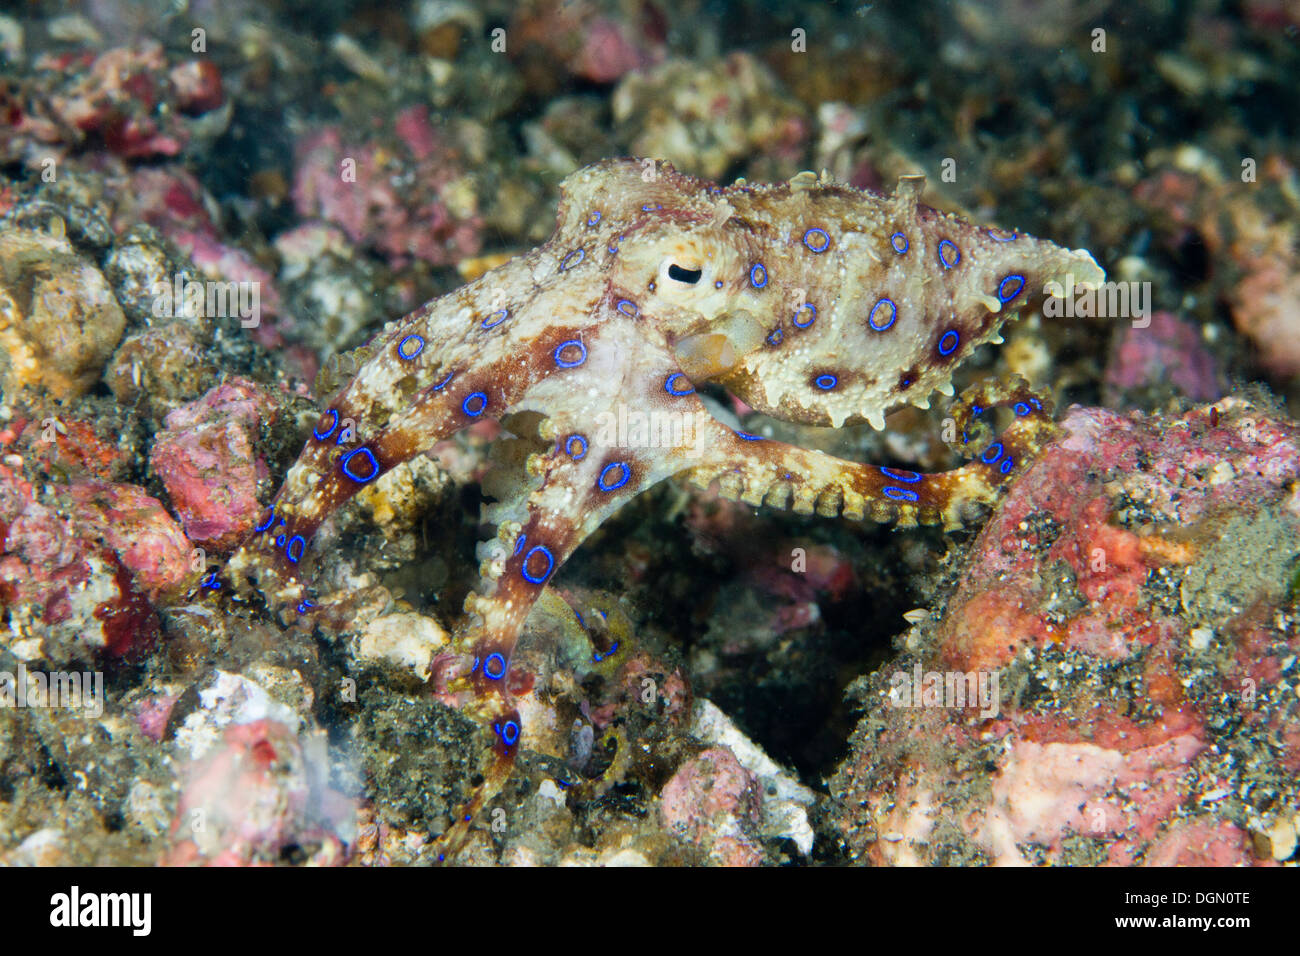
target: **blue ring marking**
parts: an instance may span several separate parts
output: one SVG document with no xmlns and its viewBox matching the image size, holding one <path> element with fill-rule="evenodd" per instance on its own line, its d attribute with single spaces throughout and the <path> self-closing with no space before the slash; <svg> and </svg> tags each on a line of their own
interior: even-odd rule
<svg viewBox="0 0 1300 956">
<path fill-rule="evenodd" d="M 297 612 L 300 614 L 304 614 L 309 610 L 315 607 L 314 603 L 307 599 L 305 599 L 297 605 Z"/>
<path fill-rule="evenodd" d="M 619 245 L 618 245 L 625 236 L 623 235 L 619 235 L 611 242 L 607 248 L 608 252 L 615 255 L 619 250 Z"/>
<path fill-rule="evenodd" d="M 885 486 L 883 490 L 884 495 L 889 498 L 895 500 L 901 500 L 915 502 L 919 500 L 919 496 L 914 490 L 891 486 Z"/>
<path fill-rule="evenodd" d="M 958 346 L 960 339 L 958 332 L 950 329 L 941 337 L 938 347 L 940 354 L 946 356 L 952 354 Z"/>
<path fill-rule="evenodd" d="M 450 372 L 444 380 L 439 384 L 433 387 L 432 391 L 436 392 L 441 390 L 447 386 L 454 376 L 455 372 Z"/>
<path fill-rule="evenodd" d="M 581 263 L 585 257 L 585 249 L 580 247 L 569 252 L 560 263 L 559 270 L 563 272 Z"/>
<path fill-rule="evenodd" d="M 667 377 L 664 384 L 664 388 L 670 395 L 677 396 L 682 396 L 694 393 L 695 389 L 689 386 L 684 389 L 678 389 L 673 385 L 676 379 L 685 377 L 682 372 L 674 372 Z"/>
<path fill-rule="evenodd" d="M 362 446 L 347 454 L 341 461 L 341 469 L 348 478 L 360 484 L 366 483 L 376 478 L 380 470 L 378 463 L 370 449 Z M 351 468 L 351 460 L 358 456 L 364 456 L 370 464 L 370 472 L 362 477 L 354 473 Z"/>
<path fill-rule="evenodd" d="M 286 542 L 286 534 L 281 534 L 276 537 L 275 541 L 277 546 L 283 547 Z"/>
<path fill-rule="evenodd" d="M 723 280 L 719 279 L 715 281 L 715 288 L 720 289 L 722 288 L 724 284 Z"/>
<path fill-rule="evenodd" d="M 1001 302 L 1006 303 L 1016 298 L 1024 288 L 1025 282 L 1024 276 L 1019 274 L 1009 274 L 1000 281 L 997 292 L 997 296 Z M 1010 292 L 1005 291 L 1008 282 L 1015 282 L 1014 288 Z"/>
<path fill-rule="evenodd" d="M 344 426 L 339 432 L 336 442 L 336 446 L 342 446 L 352 440 L 355 436 L 355 428 L 350 424 Z"/>
<path fill-rule="evenodd" d="M 1042 409 L 1042 404 L 1040 400 L 1035 397 L 1031 397 L 1030 403 L 1035 409 L 1040 410 Z"/>
<path fill-rule="evenodd" d="M 1013 230 L 1007 230 L 1010 234 L 1006 236 L 998 236 L 997 231 L 990 227 L 984 230 L 989 237 L 995 241 L 1004 242 L 1012 241 L 1018 238 L 1018 234 Z"/>
<path fill-rule="evenodd" d="M 814 384 L 820 389 L 825 390 L 830 390 L 835 388 L 838 383 L 838 379 L 835 375 L 828 373 L 821 374 L 814 380 Z"/>
<path fill-rule="evenodd" d="M 501 309 L 492 313 L 482 321 L 481 326 L 485 330 L 493 328 L 505 321 L 509 316 L 509 309 Z"/>
<path fill-rule="evenodd" d="M 573 368 L 581 365 L 586 361 L 588 353 L 585 345 L 580 340 L 569 340 L 556 347 L 553 354 L 554 360 L 556 365 L 561 368 Z M 579 349 L 580 355 L 577 359 L 570 361 L 563 360 L 560 353 L 564 350 L 575 346 Z"/>
<path fill-rule="evenodd" d="M 976 417 L 982 414 L 985 410 L 983 407 L 977 404 L 971 405 L 971 415 Z"/>
<path fill-rule="evenodd" d="M 505 676 L 506 670 L 506 661 L 504 655 L 499 652 L 494 652 L 485 659 L 483 663 L 483 672 L 486 677 L 493 680 L 498 680 Z M 497 666 L 493 667 L 495 661 Z"/>
<path fill-rule="evenodd" d="M 218 572 L 210 572 L 202 581 L 200 586 L 213 589 L 220 589 L 221 585 L 218 579 Z"/>
<path fill-rule="evenodd" d="M 814 227 L 807 230 L 804 234 L 802 240 L 805 246 L 814 253 L 819 254 L 824 252 L 829 248 L 831 241 L 829 234 L 823 229 L 819 227 Z"/>
<path fill-rule="evenodd" d="M 274 505 L 268 508 L 266 517 L 264 521 L 253 529 L 255 533 L 260 533 L 269 529 L 274 522 L 275 518 Z"/>
<path fill-rule="evenodd" d="M 313 431 L 313 437 L 319 440 L 327 439 L 331 435 L 338 424 L 339 420 L 338 414 L 336 409 L 331 408 L 324 415 L 333 416 L 329 427 L 322 434 L 319 430 L 319 425 Z M 325 416 L 321 416 L 323 421 Z"/>
<path fill-rule="evenodd" d="M 593 210 L 590 214 L 587 220 L 587 226 L 594 226 L 599 223 L 602 217 L 602 214 L 600 210 Z"/>
<path fill-rule="evenodd" d="M 947 239 L 942 239 L 938 245 L 938 256 L 941 263 L 945 269 L 950 269 L 956 266 L 960 262 L 961 256 L 960 249 L 951 241 Z M 945 254 L 946 250 L 945 247 L 951 250 L 952 261 L 949 261 L 949 256 Z"/>
<path fill-rule="evenodd" d="M 913 471 L 889 468 L 890 467 L 880 467 L 878 470 L 883 474 L 891 479 L 908 483 L 915 483 L 922 480 L 922 475 Z"/>
<path fill-rule="evenodd" d="M 625 462 L 611 462 L 603 468 L 596 483 L 599 490 L 608 492 L 621 488 L 628 482 L 631 476 L 631 470 Z M 621 473 L 617 481 L 611 481 L 606 478 L 613 469 L 621 469 Z"/>
<path fill-rule="evenodd" d="M 598 652 L 593 652 L 593 662 L 599 663 L 616 653 L 619 647 L 619 642 L 615 641 L 607 652 L 603 655 Z"/>
<path fill-rule="evenodd" d="M 910 244 L 906 236 L 901 232 L 894 232 L 890 238 L 890 243 L 895 252 L 900 255 L 904 254 L 908 251 Z"/>
<path fill-rule="evenodd" d="M 566 438 L 564 449 L 566 453 L 575 461 L 580 461 L 585 458 L 588 450 L 588 444 L 587 440 L 583 435 L 574 433 Z M 576 454 L 573 447 L 575 442 L 580 446 L 580 451 Z"/>
<path fill-rule="evenodd" d="M 868 317 L 868 325 L 875 331 L 882 332 L 891 328 L 897 318 L 897 305 L 887 297 L 882 297 L 875 303 Z M 889 312 L 887 321 L 877 322 L 877 312 L 883 307 L 887 307 Z"/>
<path fill-rule="evenodd" d="M 513 554 L 517 556 L 523 549 L 527 538 L 527 534 L 520 534 Z"/>
<path fill-rule="evenodd" d="M 412 360 L 418 356 L 423 350 L 425 346 L 425 340 L 419 335 L 413 333 L 403 338 L 397 347 L 397 353 L 399 357 L 404 360 Z M 406 345 L 410 342 L 415 342 L 414 351 L 408 351 Z"/>
<path fill-rule="evenodd" d="M 1009 457 L 1005 459 L 1000 467 L 1000 472 L 1004 475 L 1008 474 L 1014 467 L 1014 461 Z"/>
<path fill-rule="evenodd" d="M 746 441 L 760 441 L 764 440 L 763 436 L 756 435 L 733 429 L 733 433 L 738 437 Z"/>
<path fill-rule="evenodd" d="M 297 564 L 305 550 L 306 544 L 305 538 L 300 535 L 294 535 L 288 542 L 285 548 L 285 553 L 288 560 L 292 563 Z M 296 555 L 294 550 L 295 544 L 298 545 Z"/>
<path fill-rule="evenodd" d="M 751 268 L 749 274 L 750 283 L 755 289 L 762 289 L 768 284 L 768 276 L 767 271 L 764 265 L 760 263 L 755 263 Z"/>
<path fill-rule="evenodd" d="M 1030 410 L 1029 406 L 1023 402 L 1017 402 L 1014 406 L 1015 415 L 1022 417 L 1028 414 Z"/>
<path fill-rule="evenodd" d="M 647 203 L 642 205 L 642 211 L 650 212 L 659 210 L 663 208 L 662 204 L 658 203 L 651 204 Z"/>
<path fill-rule="evenodd" d="M 503 725 L 499 725 L 499 732 L 502 740 L 508 746 L 513 746 L 518 741 L 520 733 L 520 728 L 517 722 L 513 720 L 508 720 Z"/>
<path fill-rule="evenodd" d="M 617 311 L 629 317 L 634 318 L 638 316 L 639 312 L 637 305 L 629 299 L 622 299 L 616 305 Z"/>
<path fill-rule="evenodd" d="M 792 321 L 797 328 L 804 329 L 808 328 L 816 321 L 817 313 L 816 306 L 810 303 L 805 302 L 801 306 L 794 314 Z M 800 322 L 799 318 L 806 310 L 810 316 L 806 322 Z"/>
<path fill-rule="evenodd" d="M 1003 445 L 999 442 L 992 445 L 985 451 L 981 457 L 982 461 L 987 464 L 991 464 L 997 461 L 1002 455 L 1004 451 Z"/>
<path fill-rule="evenodd" d="M 555 562 L 554 556 L 548 548 L 543 545 L 534 545 L 525 555 L 521 564 L 520 573 L 529 583 L 540 584 L 544 583 L 554 570 Z M 528 565 L 533 556 L 539 552 L 546 557 L 547 565 L 545 571 L 539 575 L 535 575 L 529 572 Z"/>
<path fill-rule="evenodd" d="M 767 345 L 775 346 L 780 345 L 784 336 L 782 328 L 775 328 L 766 338 Z"/>
<path fill-rule="evenodd" d="M 462 403 L 462 411 L 467 415 L 471 417 L 476 417 L 482 414 L 487 406 L 488 402 L 487 396 L 484 392 L 478 391 L 472 393 L 466 397 Z M 477 409 L 473 410 L 470 409 L 470 402 L 477 398 L 479 402 Z"/>
</svg>

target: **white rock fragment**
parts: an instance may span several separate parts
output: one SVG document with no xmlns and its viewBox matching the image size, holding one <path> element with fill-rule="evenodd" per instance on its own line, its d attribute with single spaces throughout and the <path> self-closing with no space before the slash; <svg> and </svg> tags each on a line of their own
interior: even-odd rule
<svg viewBox="0 0 1300 956">
<path fill-rule="evenodd" d="M 1264 835 L 1267 839 L 1272 859 L 1279 862 L 1290 858 L 1295 852 L 1297 845 L 1297 833 L 1294 821 L 1284 818 L 1277 820 L 1274 824 Z"/>
<path fill-rule="evenodd" d="M 242 675 L 218 671 L 216 680 L 200 692 L 200 706 L 187 716 L 176 732 L 176 743 L 179 750 L 195 761 L 220 742 L 225 728 L 230 725 L 247 723 L 263 719 L 275 720 L 298 732 L 302 723 L 297 713 L 290 707 L 274 699 L 262 686 Z"/>
<path fill-rule="evenodd" d="M 429 679 L 435 654 L 448 644 L 448 634 L 433 618 L 416 613 L 400 612 L 379 617 L 369 623 L 357 642 L 356 657 L 363 659 L 380 659 L 400 667 L 409 668 L 421 681 Z"/>
</svg>

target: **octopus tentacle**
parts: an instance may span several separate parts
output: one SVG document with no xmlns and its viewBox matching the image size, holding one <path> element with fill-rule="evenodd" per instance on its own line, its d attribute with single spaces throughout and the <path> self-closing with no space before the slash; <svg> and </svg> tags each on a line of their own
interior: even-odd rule
<svg viewBox="0 0 1300 956">
<path fill-rule="evenodd" d="M 440 844 L 440 853 L 448 856 L 463 843 L 476 816 L 506 782 L 521 730 L 514 698 L 511 664 L 520 632 L 529 613 L 558 568 L 593 531 L 635 495 L 689 466 L 694 446 L 645 448 L 620 442 L 618 423 L 633 409 L 659 408 L 667 412 L 680 401 L 662 386 L 677 370 L 666 350 L 641 347 L 635 373 L 626 375 L 626 343 L 637 333 L 633 320 L 617 310 L 617 299 L 607 296 L 581 341 L 582 348 L 562 357 L 564 365 L 579 358 L 595 367 L 604 366 L 619 374 L 593 377 L 581 409 L 556 411 L 536 425 L 536 433 L 547 448 L 506 466 L 507 475 L 495 475 L 486 487 L 506 487 L 505 497 L 484 507 L 484 520 L 497 526 L 496 538 L 481 549 L 480 586 L 465 599 L 465 617 L 458 640 L 466 665 L 446 682 L 446 692 L 463 700 L 463 710 L 492 726 L 495 736 L 493 758 L 483 784 L 477 788 Z M 539 380 L 513 407 L 516 413 L 557 407 L 552 393 L 568 387 L 562 374 Z M 685 405 L 695 413 L 698 401 Z"/>
<path fill-rule="evenodd" d="M 251 576 L 269 604 L 287 620 L 310 609 L 300 568 L 319 526 L 345 502 L 387 472 L 428 448 L 432 443 L 486 418 L 497 419 L 513 410 L 534 385 L 557 372 L 557 358 L 568 343 L 581 342 L 584 322 L 577 316 L 574 326 L 553 325 L 520 352 L 502 349 L 493 362 L 460 356 L 461 348 L 449 346 L 425 385 L 417 387 L 413 373 L 395 378 L 391 371 L 359 376 L 323 411 L 281 488 L 252 533 L 228 563 L 227 570 L 238 588 Z M 421 335 L 410 330 L 420 324 L 407 321 L 394 332 L 383 347 L 401 361 L 416 361 L 428 346 L 412 344 Z"/>
<path fill-rule="evenodd" d="M 958 434 L 968 434 L 977 416 L 997 407 L 1013 408 L 1016 418 L 996 440 L 954 445 L 974 461 L 945 473 L 927 474 L 842 460 L 826 454 L 733 431 L 717 423 L 706 461 L 686 473 L 689 481 L 704 487 L 717 480 L 721 495 L 756 506 L 789 507 L 797 513 L 896 523 L 900 528 L 920 524 L 941 524 L 947 531 L 961 527 L 978 513 L 979 506 L 993 504 L 1000 489 L 1024 469 L 1053 433 L 1049 405 L 1018 378 L 1002 383 L 981 383 L 968 390 L 952 408 Z"/>
</svg>

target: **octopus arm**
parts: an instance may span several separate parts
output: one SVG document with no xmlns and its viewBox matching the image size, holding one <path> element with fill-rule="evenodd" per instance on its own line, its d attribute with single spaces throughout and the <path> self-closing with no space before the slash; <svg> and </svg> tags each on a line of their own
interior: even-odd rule
<svg viewBox="0 0 1300 956">
<path fill-rule="evenodd" d="M 1000 490 L 1025 469 L 1054 432 L 1048 405 L 1017 377 L 1003 382 L 983 382 L 967 390 L 951 408 L 958 432 L 968 439 L 953 446 L 973 461 L 952 471 L 928 474 L 843 460 L 826 454 L 732 430 L 714 421 L 712 440 L 704 443 L 704 459 L 685 473 L 686 479 L 705 487 L 716 481 L 721 495 L 756 506 L 789 507 L 798 513 L 895 523 L 901 528 L 921 524 L 942 524 L 946 530 L 960 528 L 997 500 Z M 979 417 L 999 406 L 1013 410 L 1013 422 L 993 441 Z"/>
</svg>

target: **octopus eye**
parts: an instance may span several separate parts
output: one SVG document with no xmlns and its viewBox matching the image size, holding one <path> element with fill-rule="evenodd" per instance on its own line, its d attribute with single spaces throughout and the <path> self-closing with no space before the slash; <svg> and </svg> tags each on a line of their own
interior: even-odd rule
<svg viewBox="0 0 1300 956">
<path fill-rule="evenodd" d="M 685 269 L 679 266 L 674 263 L 669 265 L 667 273 L 670 279 L 687 284 L 694 284 L 699 281 L 702 276 L 702 269 L 690 270 Z"/>
</svg>

